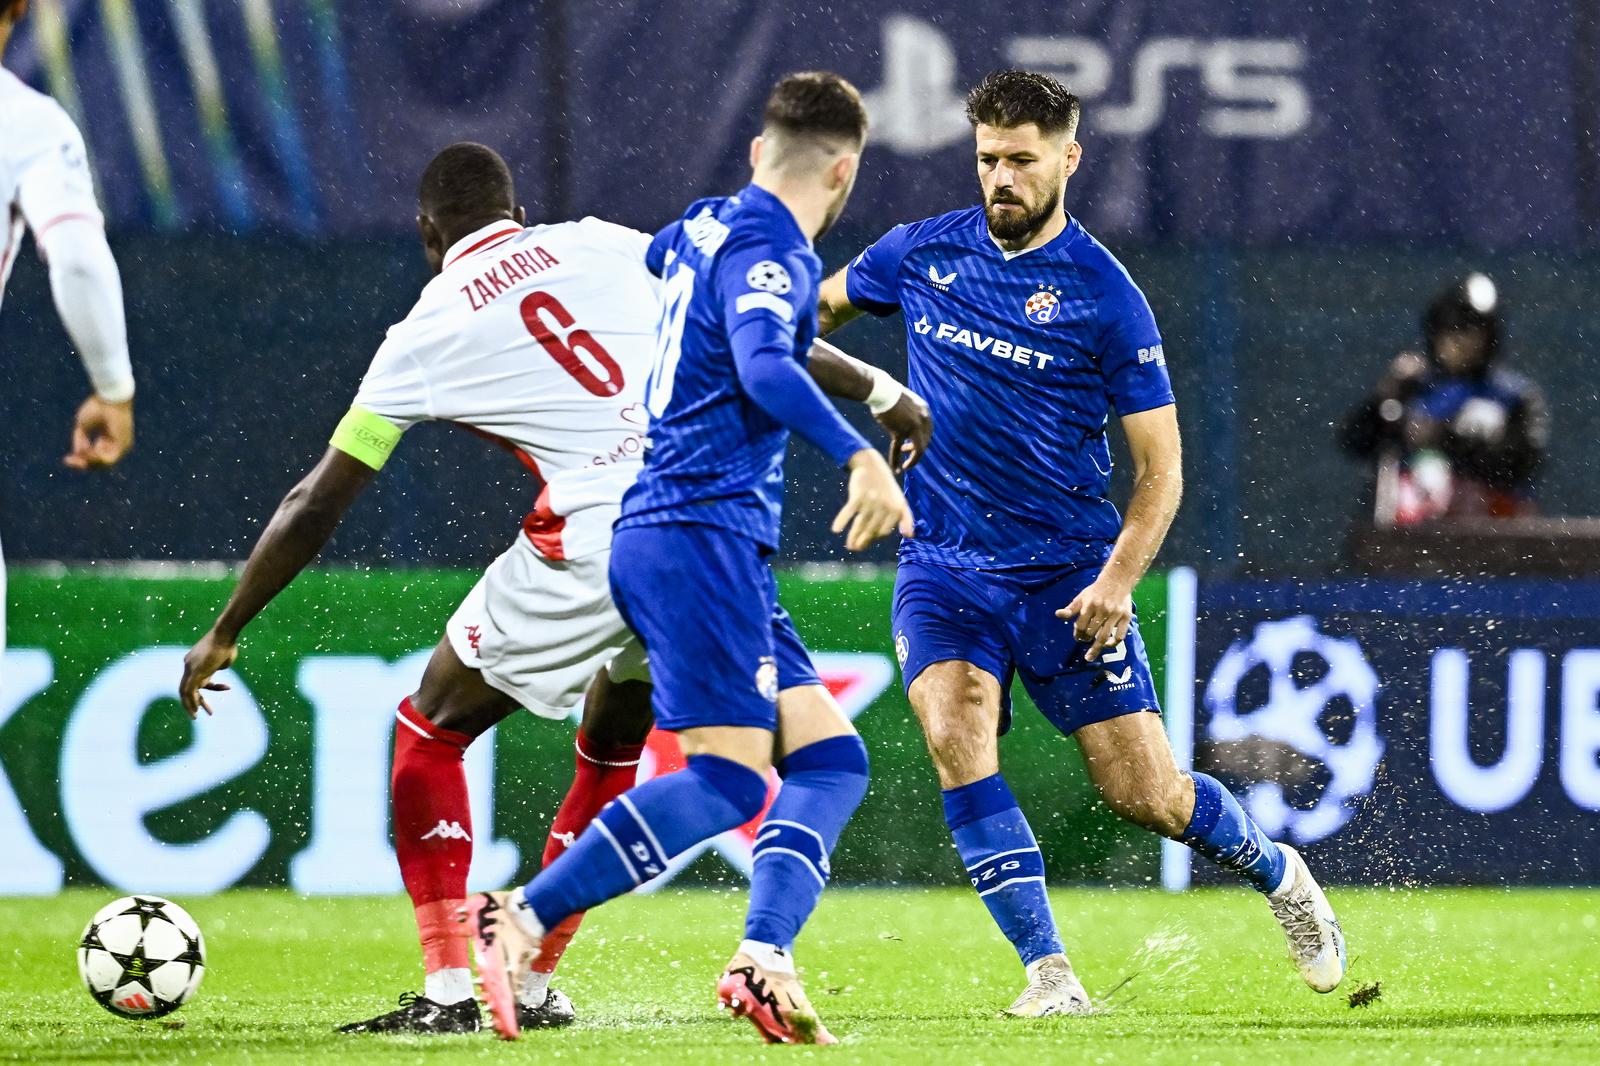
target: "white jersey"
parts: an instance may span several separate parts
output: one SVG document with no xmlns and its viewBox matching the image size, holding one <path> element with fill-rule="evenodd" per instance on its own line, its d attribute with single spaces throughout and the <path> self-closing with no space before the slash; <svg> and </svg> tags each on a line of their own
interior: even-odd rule
<svg viewBox="0 0 1600 1066">
<path fill-rule="evenodd" d="M 96 202 L 83 139 L 71 119 L 56 101 L 26 85 L 12 73 L 0 67 L 0 203 L 5 209 L 5 231 L 0 243 L 0 301 L 21 245 L 25 228 L 31 228 L 37 245 L 54 225 L 71 220 L 84 220 L 104 224 Z"/>
<path fill-rule="evenodd" d="M 524 228 L 509 220 L 485 227 L 457 242 L 407 318 L 390 329 L 360 387 L 352 410 L 334 436 L 334 445 L 377 467 L 406 427 L 426 419 L 460 423 L 511 448 L 543 483 L 535 509 L 523 524 L 528 540 L 546 559 L 573 559 L 609 548 L 622 497 L 641 469 L 646 427 L 643 391 L 654 353 L 660 282 L 644 266 L 648 235 L 590 217 L 580 221 Z"/>
</svg>

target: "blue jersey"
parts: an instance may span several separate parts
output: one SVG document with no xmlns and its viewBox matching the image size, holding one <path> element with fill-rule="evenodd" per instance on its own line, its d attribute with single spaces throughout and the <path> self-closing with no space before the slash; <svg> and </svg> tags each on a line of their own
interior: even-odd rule
<svg viewBox="0 0 1600 1066">
<path fill-rule="evenodd" d="M 799 430 L 841 464 L 866 444 L 822 396 L 803 368 L 817 325 L 816 296 L 822 265 L 787 207 L 772 194 L 752 184 L 734 196 L 696 201 L 681 218 L 658 233 L 647 250 L 646 267 L 665 280 L 656 361 L 645 395 L 651 421 L 644 470 L 624 498 L 618 528 L 686 522 L 730 529 L 770 549 L 777 546 L 782 500 L 783 461 L 791 428 Z"/>
<path fill-rule="evenodd" d="M 850 264 L 846 280 L 851 304 L 880 316 L 902 311 L 906 319 L 910 386 L 929 402 L 936 428 L 926 457 L 906 477 L 906 495 L 917 520 L 916 538 L 902 542 L 901 557 L 963 568 L 996 569 L 1103 562 L 1122 526 L 1108 494 L 1112 467 L 1105 429 L 1111 412 L 1126 415 L 1174 403 L 1162 343 L 1146 299 L 1119 262 L 1074 220 L 1051 243 L 1020 253 L 1005 253 L 991 238 L 981 206 L 894 228 Z"/>
</svg>

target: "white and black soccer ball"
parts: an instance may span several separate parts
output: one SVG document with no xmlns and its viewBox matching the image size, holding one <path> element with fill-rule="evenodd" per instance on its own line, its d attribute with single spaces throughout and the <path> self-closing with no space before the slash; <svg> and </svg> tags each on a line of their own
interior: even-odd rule
<svg viewBox="0 0 1600 1066">
<path fill-rule="evenodd" d="M 193 997 L 205 972 L 204 938 L 192 917 L 178 905 L 160 897 L 140 895 L 118 899 L 97 912 L 86 927 L 78 947 L 79 973 L 88 991 L 99 1004 L 118 1016 L 133 1018 L 156 1018 L 174 1011 Z"/>
</svg>

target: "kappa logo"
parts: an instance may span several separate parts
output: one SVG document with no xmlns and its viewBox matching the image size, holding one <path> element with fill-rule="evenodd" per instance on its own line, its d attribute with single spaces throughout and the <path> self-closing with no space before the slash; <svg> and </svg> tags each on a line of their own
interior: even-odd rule
<svg viewBox="0 0 1600 1066">
<path fill-rule="evenodd" d="M 930 264 L 928 268 L 928 279 L 934 287 L 942 291 L 947 291 L 958 275 L 954 270 L 946 275 L 941 276 L 936 265 Z"/>
<path fill-rule="evenodd" d="M 471 843 L 471 837 L 458 821 L 446 821 L 441 819 L 438 824 L 419 838 L 424 841 L 434 838 L 438 838 L 446 840 L 463 840 Z"/>
</svg>

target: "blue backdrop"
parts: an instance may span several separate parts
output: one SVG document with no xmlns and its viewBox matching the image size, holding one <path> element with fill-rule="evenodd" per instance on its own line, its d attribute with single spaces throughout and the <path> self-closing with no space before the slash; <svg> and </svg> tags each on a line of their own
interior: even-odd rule
<svg viewBox="0 0 1600 1066">
<path fill-rule="evenodd" d="M 1592 244 L 1600 210 L 1595 131 L 1600 112 L 1600 12 L 1584 0 L 1483 4 L 1462 0 L 1363 0 L 1293 4 L 1224 0 L 1201 5 L 1135 0 L 986 4 L 949 0 L 778 5 L 749 0 L 606 0 L 602 3 L 508 0 L 175 4 L 130 0 L 131 18 L 106 17 L 124 5 L 45 0 L 6 62 L 80 113 L 115 224 L 242 229 L 265 225 L 307 233 L 399 232 L 411 226 L 413 181 L 432 151 L 457 138 L 485 140 L 512 159 L 534 214 L 597 214 L 644 228 L 663 223 L 692 197 L 739 184 L 762 95 L 779 72 L 818 65 L 839 70 L 868 93 L 875 138 L 852 212 L 880 227 L 967 203 L 973 190 L 961 94 L 988 69 L 1013 64 L 1055 71 L 1084 97 L 1086 163 L 1071 192 L 1072 208 L 1103 238 L 1216 238 L 1252 242 L 1405 238 L 1499 246 Z"/>
</svg>

